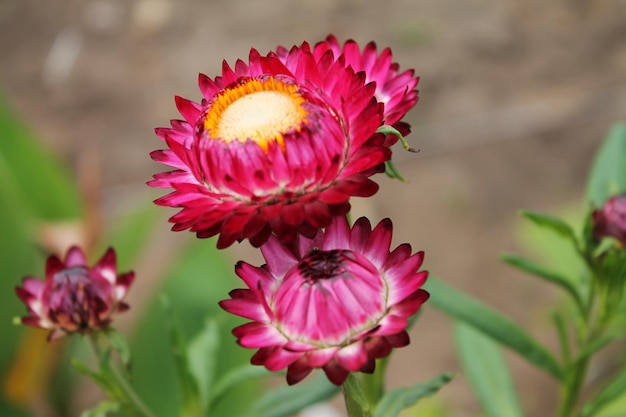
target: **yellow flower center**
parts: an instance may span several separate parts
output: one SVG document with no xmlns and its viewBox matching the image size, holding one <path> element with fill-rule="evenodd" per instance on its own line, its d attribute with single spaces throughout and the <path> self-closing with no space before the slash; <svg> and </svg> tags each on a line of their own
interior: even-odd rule
<svg viewBox="0 0 626 417">
<path fill-rule="evenodd" d="M 288 85 L 271 77 L 266 80 L 261 81 L 254 79 L 248 80 L 239 85 L 225 90 L 218 95 L 212 104 L 205 118 L 204 127 L 212 137 L 220 139 L 227 143 L 237 140 L 244 143 L 249 139 L 255 142 L 266 152 L 271 142 L 277 142 L 284 150 L 283 134 L 293 130 L 300 131 L 302 124 L 306 122 L 307 111 L 301 106 L 305 99 L 297 92 L 298 85 Z"/>
</svg>

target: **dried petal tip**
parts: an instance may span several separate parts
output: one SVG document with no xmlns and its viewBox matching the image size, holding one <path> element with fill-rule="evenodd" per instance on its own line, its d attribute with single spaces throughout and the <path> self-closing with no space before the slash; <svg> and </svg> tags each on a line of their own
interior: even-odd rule
<svg viewBox="0 0 626 417">
<path fill-rule="evenodd" d="M 45 281 L 30 277 L 24 278 L 22 287 L 16 287 L 16 294 L 26 304 L 29 314 L 19 320 L 24 324 L 51 330 L 49 341 L 70 333 L 87 333 L 105 328 L 110 324 L 113 314 L 126 311 L 129 307 L 123 300 L 134 279 L 134 272 L 118 274 L 114 249 L 109 248 L 98 262 L 92 267 L 88 266 L 84 252 L 79 247 L 71 247 L 62 262 L 57 256 L 50 256 L 46 265 L 46 277 Z"/>
<path fill-rule="evenodd" d="M 619 242 L 622 247 L 626 248 L 626 194 L 611 197 L 602 208 L 593 212 L 593 234 L 596 239 L 600 240 L 605 237 L 613 237 Z"/>
<path fill-rule="evenodd" d="M 220 306 L 229 312 L 252 321 L 232 330 L 241 346 L 259 349 L 252 358 L 252 363 L 274 371 L 287 368 L 287 381 L 290 385 L 301 381 L 315 368 L 322 368 L 331 382 L 337 385 L 342 384 L 350 372 L 374 372 L 375 359 L 387 356 L 393 348 L 410 344 L 406 329 L 409 319 L 428 298 L 428 293 L 421 288 L 427 277 L 427 271 L 418 272 L 423 260 L 423 253 L 411 254 L 411 246 L 404 244 L 390 252 L 392 229 L 391 220 L 383 220 L 372 230 L 369 221 L 364 218 L 359 219 L 351 230 L 345 217 L 341 216 L 334 219 L 325 231 L 320 231 L 311 239 L 299 236 L 293 244 L 286 244 L 272 236 L 261 248 L 267 264 L 257 268 L 241 261 L 236 268 L 236 272 L 249 288 L 231 291 L 230 299 L 221 301 Z"/>
</svg>

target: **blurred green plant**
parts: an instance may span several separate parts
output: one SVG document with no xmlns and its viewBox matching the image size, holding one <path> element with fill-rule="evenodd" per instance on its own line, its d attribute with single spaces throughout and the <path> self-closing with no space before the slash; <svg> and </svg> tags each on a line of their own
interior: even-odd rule
<svg viewBox="0 0 626 417">
<path fill-rule="evenodd" d="M 43 262 L 44 255 L 37 242 L 38 225 L 48 222 L 77 220 L 82 210 L 78 192 L 68 173 L 54 156 L 40 145 L 32 133 L 17 117 L 5 101 L 0 95 L 0 193 L 2 200 L 0 207 L 0 288 L 4 300 L 0 303 L 0 319 L 4 324 L 0 349 L 0 374 L 2 378 L 2 395 L 0 399 L 0 416 L 17 416 L 26 415 L 22 407 L 32 399 L 42 394 L 40 383 L 45 381 L 50 358 L 55 353 L 42 351 L 42 338 L 9 324 L 18 311 L 22 311 L 23 307 L 18 298 L 14 296 L 14 287 L 18 284 L 16 280 L 28 273 L 34 273 Z"/>
<path fill-rule="evenodd" d="M 457 349 L 471 385 L 488 417 L 523 416 L 523 411 L 512 385 L 508 370 L 498 351 L 498 345 L 510 348 L 531 364 L 546 372 L 556 380 L 560 387 L 560 403 L 555 415 L 559 417 L 606 417 L 626 414 L 626 407 L 617 412 L 610 405 L 624 401 L 619 399 L 626 395 L 626 360 L 619 364 L 618 368 L 589 387 L 586 376 L 592 357 L 613 341 L 626 337 L 626 328 L 623 317 L 626 312 L 626 302 L 623 289 L 626 282 L 626 249 L 607 240 L 598 241 L 593 235 L 592 211 L 598 209 L 612 196 L 626 193 L 626 126 L 617 123 L 611 130 L 596 155 L 589 177 L 584 206 L 584 215 L 580 216 L 576 227 L 557 217 L 535 212 L 523 211 L 522 216 L 538 229 L 531 245 L 542 253 L 542 261 L 538 262 L 519 255 L 508 254 L 503 256 L 504 262 L 561 289 L 568 303 L 555 309 L 553 316 L 555 331 L 560 342 L 559 352 L 555 353 L 535 339 L 531 334 L 500 313 L 469 296 L 450 287 L 436 279 L 431 279 L 427 287 L 431 292 L 431 304 L 463 323 L 457 330 Z"/>
</svg>

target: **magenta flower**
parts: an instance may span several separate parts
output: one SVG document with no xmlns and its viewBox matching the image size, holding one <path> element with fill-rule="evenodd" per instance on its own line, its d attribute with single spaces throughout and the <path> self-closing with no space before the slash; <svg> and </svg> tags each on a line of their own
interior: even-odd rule
<svg viewBox="0 0 626 417">
<path fill-rule="evenodd" d="M 626 247 L 626 194 L 612 197 L 606 202 L 602 208 L 593 212 L 593 234 L 595 238 L 599 240 L 605 237 L 613 237 L 624 247 Z"/>
<path fill-rule="evenodd" d="M 366 83 L 375 82 L 376 86 L 375 96 L 377 101 L 384 104 L 384 124 L 395 126 L 399 130 L 408 133 L 409 124 L 399 122 L 405 115 L 418 101 L 418 92 L 415 88 L 419 82 L 419 78 L 415 76 L 413 70 L 399 71 L 399 64 L 392 62 L 392 54 L 390 48 L 386 48 L 378 55 L 376 43 L 370 41 L 361 52 L 357 42 L 349 39 L 342 47 L 333 35 L 329 35 L 326 40 L 317 44 L 314 49 L 314 56 L 319 59 L 329 50 L 333 52 L 334 57 L 338 59 L 342 58 L 345 65 L 350 67 L 357 72 L 364 71 L 366 79 Z"/>
<path fill-rule="evenodd" d="M 134 272 L 118 274 L 116 268 L 116 256 L 113 249 L 109 248 L 98 262 L 92 267 L 88 267 L 84 252 L 79 247 L 71 247 L 62 262 L 57 256 L 49 256 L 46 266 L 46 281 L 31 277 L 24 278 L 22 287 L 16 287 L 16 293 L 28 308 L 29 315 L 20 319 L 23 324 L 51 330 L 47 340 L 52 340 L 70 333 L 87 333 L 105 328 L 109 325 L 113 314 L 125 311 L 130 307 L 123 300 L 134 279 Z"/>
<path fill-rule="evenodd" d="M 224 62 L 221 76 L 212 79 L 200 74 L 199 83 L 203 98 L 200 104 L 177 97 L 177 106 L 185 121 L 173 120 L 170 127 L 155 130 L 170 148 L 153 152 L 151 156 L 155 161 L 171 166 L 175 170 L 156 174 L 148 184 L 160 188 L 173 188 L 173 192 L 154 201 L 159 205 L 181 208 L 171 219 L 174 231 L 189 229 L 202 238 L 219 235 L 218 248 L 227 247 L 236 241 L 247 239 L 255 246 L 262 245 L 272 233 L 284 241 L 293 241 L 299 233 L 312 238 L 319 228 L 327 226 L 333 217 L 349 212 L 351 196 L 372 196 L 379 186 L 368 177 L 384 170 L 384 164 L 391 156 L 390 146 L 395 142 L 375 132 L 385 122 L 394 123 L 416 102 L 415 79 L 400 88 L 397 83 L 407 82 L 407 73 L 397 74 L 397 65 L 389 63 L 390 54 L 384 53 L 373 68 L 364 67 L 365 73 L 346 65 L 348 58 L 331 49 L 312 51 L 307 42 L 287 50 L 282 48 L 263 57 L 252 48 L 247 64 L 239 59 L 233 68 Z M 378 79 L 384 79 L 382 90 L 377 83 Z M 369 59 L 372 52 L 370 47 L 365 53 Z"/>
<path fill-rule="evenodd" d="M 387 356 L 393 347 L 401 347 L 408 344 L 407 321 L 428 298 L 428 293 L 420 288 L 427 278 L 427 271 L 418 272 L 423 260 L 422 251 L 412 255 L 410 245 L 404 243 L 391 252 L 392 225 L 389 219 L 382 220 L 373 230 L 367 218 L 360 218 L 351 230 L 345 217 L 341 216 L 334 219 L 325 231 L 321 231 L 312 239 L 301 236 L 291 245 L 286 245 L 273 236 L 261 247 L 267 265 L 255 267 L 243 262 L 237 263 L 236 272 L 249 288 L 230 291 L 231 299 L 221 301 L 220 306 L 231 313 L 253 321 L 235 328 L 233 332 L 241 346 L 259 349 L 252 358 L 252 363 L 276 372 L 287 367 L 287 381 L 290 385 L 299 382 L 315 368 L 322 368 L 331 382 L 338 385 L 342 384 L 350 372 L 374 372 L 375 359 Z"/>
</svg>

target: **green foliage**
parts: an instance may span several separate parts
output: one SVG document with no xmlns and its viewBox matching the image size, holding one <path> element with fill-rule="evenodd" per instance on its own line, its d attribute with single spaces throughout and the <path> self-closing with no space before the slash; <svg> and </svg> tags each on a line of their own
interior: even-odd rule
<svg viewBox="0 0 626 417">
<path fill-rule="evenodd" d="M 0 322 L 5 323 L 2 332 L 2 343 L 0 343 L 0 375 L 4 375 L 18 353 L 16 349 L 22 334 L 22 328 L 9 325 L 14 316 L 26 314 L 26 308 L 14 294 L 14 287 L 20 284 L 21 278 L 28 275 L 43 277 L 45 256 L 35 242 L 36 226 L 41 222 L 48 221 L 76 219 L 81 211 L 78 192 L 70 177 L 59 162 L 37 142 L 33 135 L 19 120 L 0 96 L 0 193 L 2 200 L 0 207 L 0 275 L 0 293 L 4 294 L 0 307 Z M 4 397 L 0 395 L 0 415 L 16 417 L 26 414 L 10 405 Z"/>
<path fill-rule="evenodd" d="M 533 337 L 504 315 L 493 310 L 477 300 L 451 287 L 434 277 L 429 277 L 426 288 L 431 294 L 429 304 L 449 315 L 477 329 L 503 345 L 511 349 L 539 368 L 549 373 L 557 379 L 561 379 L 563 375 L 561 366 L 551 352 L 537 341 Z"/>
<path fill-rule="evenodd" d="M 105 417 L 113 413 L 113 414 L 120 411 L 120 407 L 118 403 L 113 401 L 102 401 L 101 403 L 89 410 L 83 412 L 80 417 Z"/>
<path fill-rule="evenodd" d="M 457 351 L 467 378 L 469 379 L 477 397 L 488 417 L 522 417 L 523 415 L 507 365 L 502 356 L 498 345 L 491 339 L 466 324 L 457 323 L 455 330 Z"/>
<path fill-rule="evenodd" d="M 207 319 L 204 327 L 191 341 L 187 350 L 187 355 L 190 374 L 196 382 L 199 399 L 203 415 L 209 408 L 213 390 L 213 381 L 216 377 L 215 372 L 216 363 L 218 362 L 217 351 L 220 341 L 219 329 L 214 320 Z"/>
<path fill-rule="evenodd" d="M 12 190 L 10 203 L 31 214 L 31 219 L 44 220 L 57 220 L 76 219 L 80 214 L 81 209 L 80 199 L 74 184 L 69 179 L 69 173 L 35 139 L 32 134 L 17 118 L 10 110 L 5 102 L 0 97 L 0 187 L 4 199 L 7 195 L 3 193 L 7 189 Z"/>
<path fill-rule="evenodd" d="M 598 151 L 595 157 L 588 180 L 586 192 L 586 200 L 591 203 L 596 207 L 601 207 L 609 197 L 626 192 L 626 126 L 622 123 L 617 123 L 611 129 L 603 144 Z"/>
<path fill-rule="evenodd" d="M 557 272 L 552 271 L 528 259 L 521 256 L 511 254 L 507 254 L 502 256 L 503 261 L 510 265 L 537 277 L 541 278 L 548 282 L 555 284 L 563 289 L 570 295 L 580 311 L 584 311 L 584 303 L 582 294 L 580 294 L 580 282 L 576 281 Z"/>
<path fill-rule="evenodd" d="M 433 395 L 454 378 L 453 374 L 445 373 L 437 377 L 428 381 L 424 382 L 405 388 L 398 388 L 387 392 L 376 407 L 374 412 L 373 417 L 397 417 L 401 411 L 416 404 L 421 399 Z"/>
<path fill-rule="evenodd" d="M 306 407 L 329 398 L 333 396 L 339 392 L 339 388 L 328 381 L 325 375 L 321 374 L 309 381 L 292 386 L 283 386 L 268 392 L 264 394 L 254 402 L 248 411 L 244 415 L 248 417 L 287 417 Z"/>
<path fill-rule="evenodd" d="M 576 248 L 578 244 L 574 231 L 571 226 L 562 220 L 558 218 L 548 215 L 536 212 L 528 211 L 522 211 L 521 215 L 539 226 L 543 227 L 569 240 Z"/>
<path fill-rule="evenodd" d="M 610 380 L 595 397 L 595 398 L 586 405 L 581 413 L 581 417 L 591 417 L 596 416 L 615 400 L 626 394 L 626 368 L 623 367 L 621 371 Z M 626 406 L 622 406 L 622 413 Z"/>
<path fill-rule="evenodd" d="M 130 348 L 126 339 L 121 333 L 113 328 L 108 328 L 102 333 L 107 339 L 111 346 L 118 354 L 126 370 L 129 370 L 131 365 L 131 353 Z"/>
<path fill-rule="evenodd" d="M 231 261 L 215 248 L 215 240 L 199 240 L 191 238 L 186 244 L 176 249 L 176 253 L 172 254 L 173 263 L 163 273 L 166 277 L 160 292 L 166 294 L 177 315 L 182 338 L 187 339 L 206 331 L 206 317 L 210 318 L 219 326 L 217 340 L 223 341 L 215 349 L 214 371 L 214 375 L 221 375 L 250 362 L 251 351 L 237 346 L 230 332 L 234 326 L 241 324 L 241 320 L 224 312 L 218 307 L 217 302 L 227 297 L 228 292 L 239 284 L 235 280 Z M 169 317 L 155 299 L 148 308 L 131 340 L 131 347 L 136 357 L 133 365 L 134 385 L 141 396 L 152 409 L 159 410 L 159 415 L 175 416 L 180 409 L 182 400 L 176 396 L 179 386 L 176 380 L 177 371 L 172 358 L 172 350 L 164 333 L 164 324 Z M 221 402 L 211 409 L 211 417 L 241 415 L 259 392 L 260 386 L 258 381 L 248 380 L 237 386 L 236 392 L 228 391 Z M 200 369 L 193 372 L 209 372 L 209 369 Z M 195 348 L 192 341 L 187 354 Z"/>
<path fill-rule="evenodd" d="M 171 352 L 173 357 L 176 373 L 176 379 L 180 387 L 181 401 L 182 402 L 179 415 L 182 417 L 200 417 L 203 413 L 202 404 L 197 380 L 194 376 L 190 368 L 187 345 L 182 329 L 166 297 L 162 297 L 162 302 L 166 315 L 166 325 L 169 335 Z"/>
<path fill-rule="evenodd" d="M 277 374 L 272 372 L 261 366 L 252 366 L 249 364 L 245 364 L 230 370 L 220 377 L 211 390 L 210 401 L 211 406 L 213 407 L 220 403 L 223 397 L 244 382 L 263 377 L 267 377 Z"/>
</svg>

